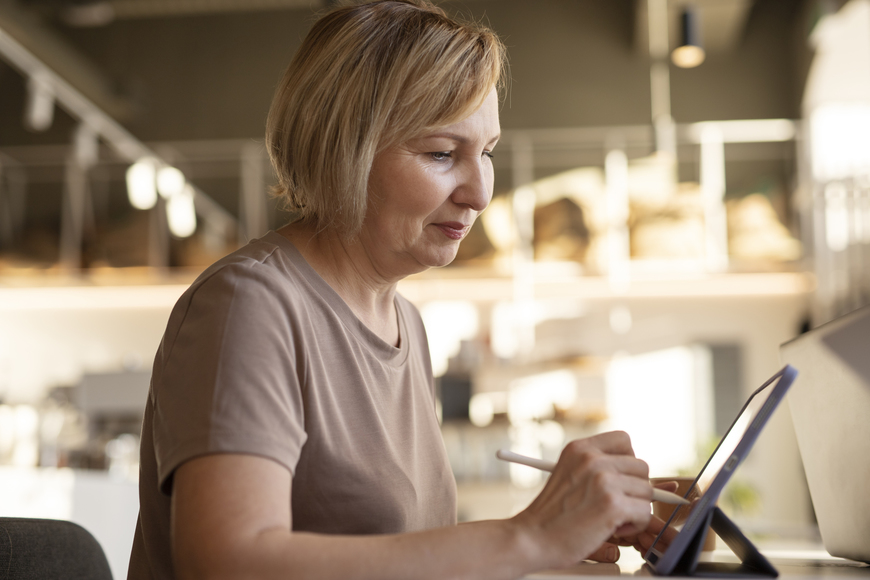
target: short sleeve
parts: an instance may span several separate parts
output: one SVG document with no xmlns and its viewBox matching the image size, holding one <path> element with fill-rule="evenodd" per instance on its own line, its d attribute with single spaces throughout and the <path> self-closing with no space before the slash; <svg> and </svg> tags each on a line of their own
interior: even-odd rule
<svg viewBox="0 0 870 580">
<path fill-rule="evenodd" d="M 152 385 L 154 413 L 153 429 L 160 489 L 170 494 L 172 474 L 179 465 L 196 456 L 213 453 L 236 453 L 260 455 L 275 460 L 293 473 L 306 437 L 300 377 L 304 367 L 304 356 L 298 351 L 293 329 L 302 323 L 285 280 L 256 260 L 224 266 L 191 287 L 175 307 L 156 361 Z"/>
</svg>

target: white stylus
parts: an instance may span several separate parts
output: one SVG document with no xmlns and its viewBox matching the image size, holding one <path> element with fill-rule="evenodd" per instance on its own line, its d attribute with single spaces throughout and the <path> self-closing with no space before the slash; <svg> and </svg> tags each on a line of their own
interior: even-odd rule
<svg viewBox="0 0 870 580">
<path fill-rule="evenodd" d="M 506 461 L 524 465 L 548 472 L 552 472 L 555 467 L 555 462 L 553 462 L 529 457 L 504 449 L 501 449 L 496 452 L 496 458 Z M 659 489 L 653 488 L 652 501 L 657 501 L 669 504 L 682 504 L 687 505 L 691 503 L 684 498 L 674 493 Z"/>
</svg>

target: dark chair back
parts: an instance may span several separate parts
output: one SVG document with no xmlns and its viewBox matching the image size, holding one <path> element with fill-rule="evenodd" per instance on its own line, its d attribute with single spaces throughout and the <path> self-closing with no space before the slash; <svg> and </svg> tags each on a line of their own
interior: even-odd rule
<svg viewBox="0 0 870 580">
<path fill-rule="evenodd" d="M 0 518 L 0 580 L 78 580 L 112 580 L 112 574 L 103 550 L 95 538 L 84 528 L 70 521 L 23 518 Z"/>
</svg>

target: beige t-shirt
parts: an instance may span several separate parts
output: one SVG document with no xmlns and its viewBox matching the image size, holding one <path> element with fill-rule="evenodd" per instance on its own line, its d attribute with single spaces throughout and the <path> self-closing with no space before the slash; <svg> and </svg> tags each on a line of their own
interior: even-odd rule
<svg viewBox="0 0 870 580">
<path fill-rule="evenodd" d="M 372 333 L 282 235 L 272 232 L 210 266 L 186 291 L 173 309 L 155 360 L 142 433 L 140 480 L 140 508 L 128 578 L 172 578 L 169 510 L 173 471 L 185 461 L 204 454 L 226 452 L 263 455 L 285 466 L 293 475 L 291 499 L 293 529 L 334 534 L 398 533 L 452 524 L 456 521 L 455 488 L 435 412 L 435 395 L 426 336 L 418 311 L 400 295 L 395 300 L 400 326 L 400 347 L 391 346 Z"/>
</svg>

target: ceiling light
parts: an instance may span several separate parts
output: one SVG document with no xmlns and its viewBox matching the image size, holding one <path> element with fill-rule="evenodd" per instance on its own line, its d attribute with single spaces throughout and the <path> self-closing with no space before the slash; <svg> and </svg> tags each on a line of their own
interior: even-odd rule
<svg viewBox="0 0 870 580">
<path fill-rule="evenodd" d="M 128 199 L 133 206 L 138 209 L 151 209 L 157 202 L 156 175 L 157 160 L 150 157 L 143 157 L 129 167 L 126 173 L 126 180 Z"/>
<path fill-rule="evenodd" d="M 177 195 L 181 194 L 185 186 L 185 179 L 183 173 L 177 168 L 170 166 L 164 166 L 157 171 L 156 180 L 157 190 L 164 199 L 169 199 Z"/>
<path fill-rule="evenodd" d="M 24 123 L 29 130 L 41 132 L 47 130 L 52 125 L 55 103 L 55 93 L 49 75 L 37 73 L 30 77 L 28 84 L 28 96 L 25 108 Z"/>
<path fill-rule="evenodd" d="M 94 128 L 86 122 L 81 122 L 74 132 L 73 143 L 74 158 L 80 167 L 89 168 L 93 167 L 99 160 L 99 144 L 98 135 Z"/>
<path fill-rule="evenodd" d="M 190 184 L 185 184 L 180 193 L 169 198 L 166 206 L 168 226 L 172 234 L 181 238 L 186 238 L 193 234 L 196 229 L 196 218 L 194 200 L 195 192 L 193 188 Z"/>
<path fill-rule="evenodd" d="M 70 5 L 62 12 L 61 17 L 66 24 L 76 27 L 95 27 L 108 25 L 115 20 L 115 10 L 110 2 L 102 0 L 86 2 Z"/>
<path fill-rule="evenodd" d="M 671 54 L 672 62 L 676 65 L 682 68 L 692 68 L 702 64 L 705 58 L 705 52 L 701 45 L 699 31 L 700 26 L 695 9 L 691 7 L 686 7 L 681 16 L 681 44 Z"/>
</svg>

